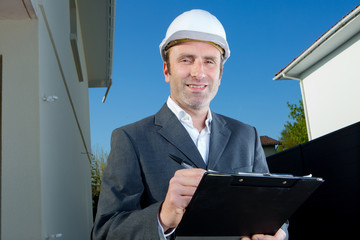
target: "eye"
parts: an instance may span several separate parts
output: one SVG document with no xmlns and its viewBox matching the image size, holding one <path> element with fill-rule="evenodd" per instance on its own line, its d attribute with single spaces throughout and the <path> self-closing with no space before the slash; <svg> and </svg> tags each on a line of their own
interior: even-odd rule
<svg viewBox="0 0 360 240">
<path fill-rule="evenodd" d="M 192 59 L 187 57 L 186 58 L 182 58 L 178 61 L 181 63 L 183 63 L 187 64 L 192 62 Z"/>
<path fill-rule="evenodd" d="M 215 59 L 211 58 L 206 58 L 204 61 L 205 64 L 209 65 L 213 65 L 214 64 L 215 65 L 217 63 Z"/>
</svg>

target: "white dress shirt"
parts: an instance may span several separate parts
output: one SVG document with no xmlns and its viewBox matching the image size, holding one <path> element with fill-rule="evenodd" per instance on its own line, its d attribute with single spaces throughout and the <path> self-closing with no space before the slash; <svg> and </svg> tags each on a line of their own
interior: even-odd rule
<svg viewBox="0 0 360 240">
<path fill-rule="evenodd" d="M 170 96 L 169 96 L 167 101 L 167 105 L 171 111 L 175 114 L 178 119 L 185 128 L 189 134 L 194 143 L 197 147 L 206 165 L 208 162 L 209 147 L 210 141 L 211 125 L 212 117 L 210 109 L 209 109 L 206 121 L 205 122 L 206 127 L 199 132 L 193 125 L 192 117 L 188 114 L 179 106 L 172 100 Z M 166 236 L 167 237 L 174 233 L 175 229 L 169 233 L 165 234 L 158 217 L 158 227 L 159 235 L 161 240 L 166 240 Z"/>
<path fill-rule="evenodd" d="M 207 118 L 205 122 L 205 128 L 201 130 L 200 134 L 198 130 L 193 126 L 193 122 L 191 116 L 188 114 L 169 97 L 167 101 L 167 105 L 169 108 L 176 116 L 185 128 L 189 134 L 194 143 L 197 147 L 206 165 L 208 161 L 209 148 L 210 140 L 211 127 L 212 115 L 210 109 L 208 112 Z"/>
</svg>

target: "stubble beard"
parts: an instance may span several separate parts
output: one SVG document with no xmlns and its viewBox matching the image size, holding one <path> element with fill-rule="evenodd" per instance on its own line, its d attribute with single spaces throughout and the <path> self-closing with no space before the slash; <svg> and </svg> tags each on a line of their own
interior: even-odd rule
<svg viewBox="0 0 360 240">
<path fill-rule="evenodd" d="M 183 83 L 183 90 L 182 94 L 184 102 L 189 108 L 196 110 L 200 110 L 209 107 L 210 103 L 215 96 L 217 92 L 217 89 L 213 89 L 214 85 L 207 85 L 207 88 L 213 88 L 209 91 L 208 92 L 206 88 L 206 92 L 199 93 L 193 92 L 186 92 L 187 85 L 186 84 L 186 80 L 184 80 Z"/>
</svg>

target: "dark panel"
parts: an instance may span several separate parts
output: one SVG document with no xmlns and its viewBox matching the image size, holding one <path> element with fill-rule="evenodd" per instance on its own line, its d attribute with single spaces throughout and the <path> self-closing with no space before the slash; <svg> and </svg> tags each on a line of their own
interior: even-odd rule
<svg viewBox="0 0 360 240">
<path fill-rule="evenodd" d="M 301 150 L 302 152 L 302 147 L 303 146 L 299 145 L 290 149 L 277 154 L 272 155 L 268 157 L 267 156 L 267 160 L 269 167 L 271 173 L 287 173 L 292 174 L 296 176 L 301 176 L 305 175 L 304 172 L 303 160 Z"/>
<path fill-rule="evenodd" d="M 289 230 L 291 239 L 330 239 L 338 237 L 344 239 L 352 237 L 360 223 L 360 207 L 359 203 L 360 189 L 360 121 L 358 123 L 334 132 L 279 154 L 273 155 L 267 159 L 271 172 L 288 172 L 297 175 L 300 173 L 303 175 L 311 173 L 315 176 L 324 178 L 325 182 L 291 218 Z"/>
</svg>

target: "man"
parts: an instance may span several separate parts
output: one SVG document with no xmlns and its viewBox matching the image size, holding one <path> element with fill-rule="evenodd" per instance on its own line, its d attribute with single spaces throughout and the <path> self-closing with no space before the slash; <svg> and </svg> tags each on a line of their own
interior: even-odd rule
<svg viewBox="0 0 360 240">
<path fill-rule="evenodd" d="M 264 155 L 257 132 L 254 128 L 238 121 L 212 112 L 209 108 L 210 103 L 217 93 L 220 84 L 224 63 L 230 55 L 230 51 L 223 26 L 214 16 L 204 10 L 192 10 L 177 17 L 169 27 L 165 38 L 159 47 L 164 61 L 163 70 L 166 82 L 170 84 L 170 96 L 160 111 L 153 116 L 115 130 L 112 135 L 110 153 L 106 170 L 103 177 L 97 216 L 93 231 L 93 239 L 158 239 L 173 238 L 179 223 L 206 169 L 210 169 L 229 173 L 244 172 L 268 172 Z M 197 168 L 191 169 L 184 169 L 177 163 L 168 157 L 169 153 L 184 159 Z M 251 239 L 285 239 L 286 225 L 283 230 L 279 229 L 275 236 L 255 235 Z"/>
</svg>

